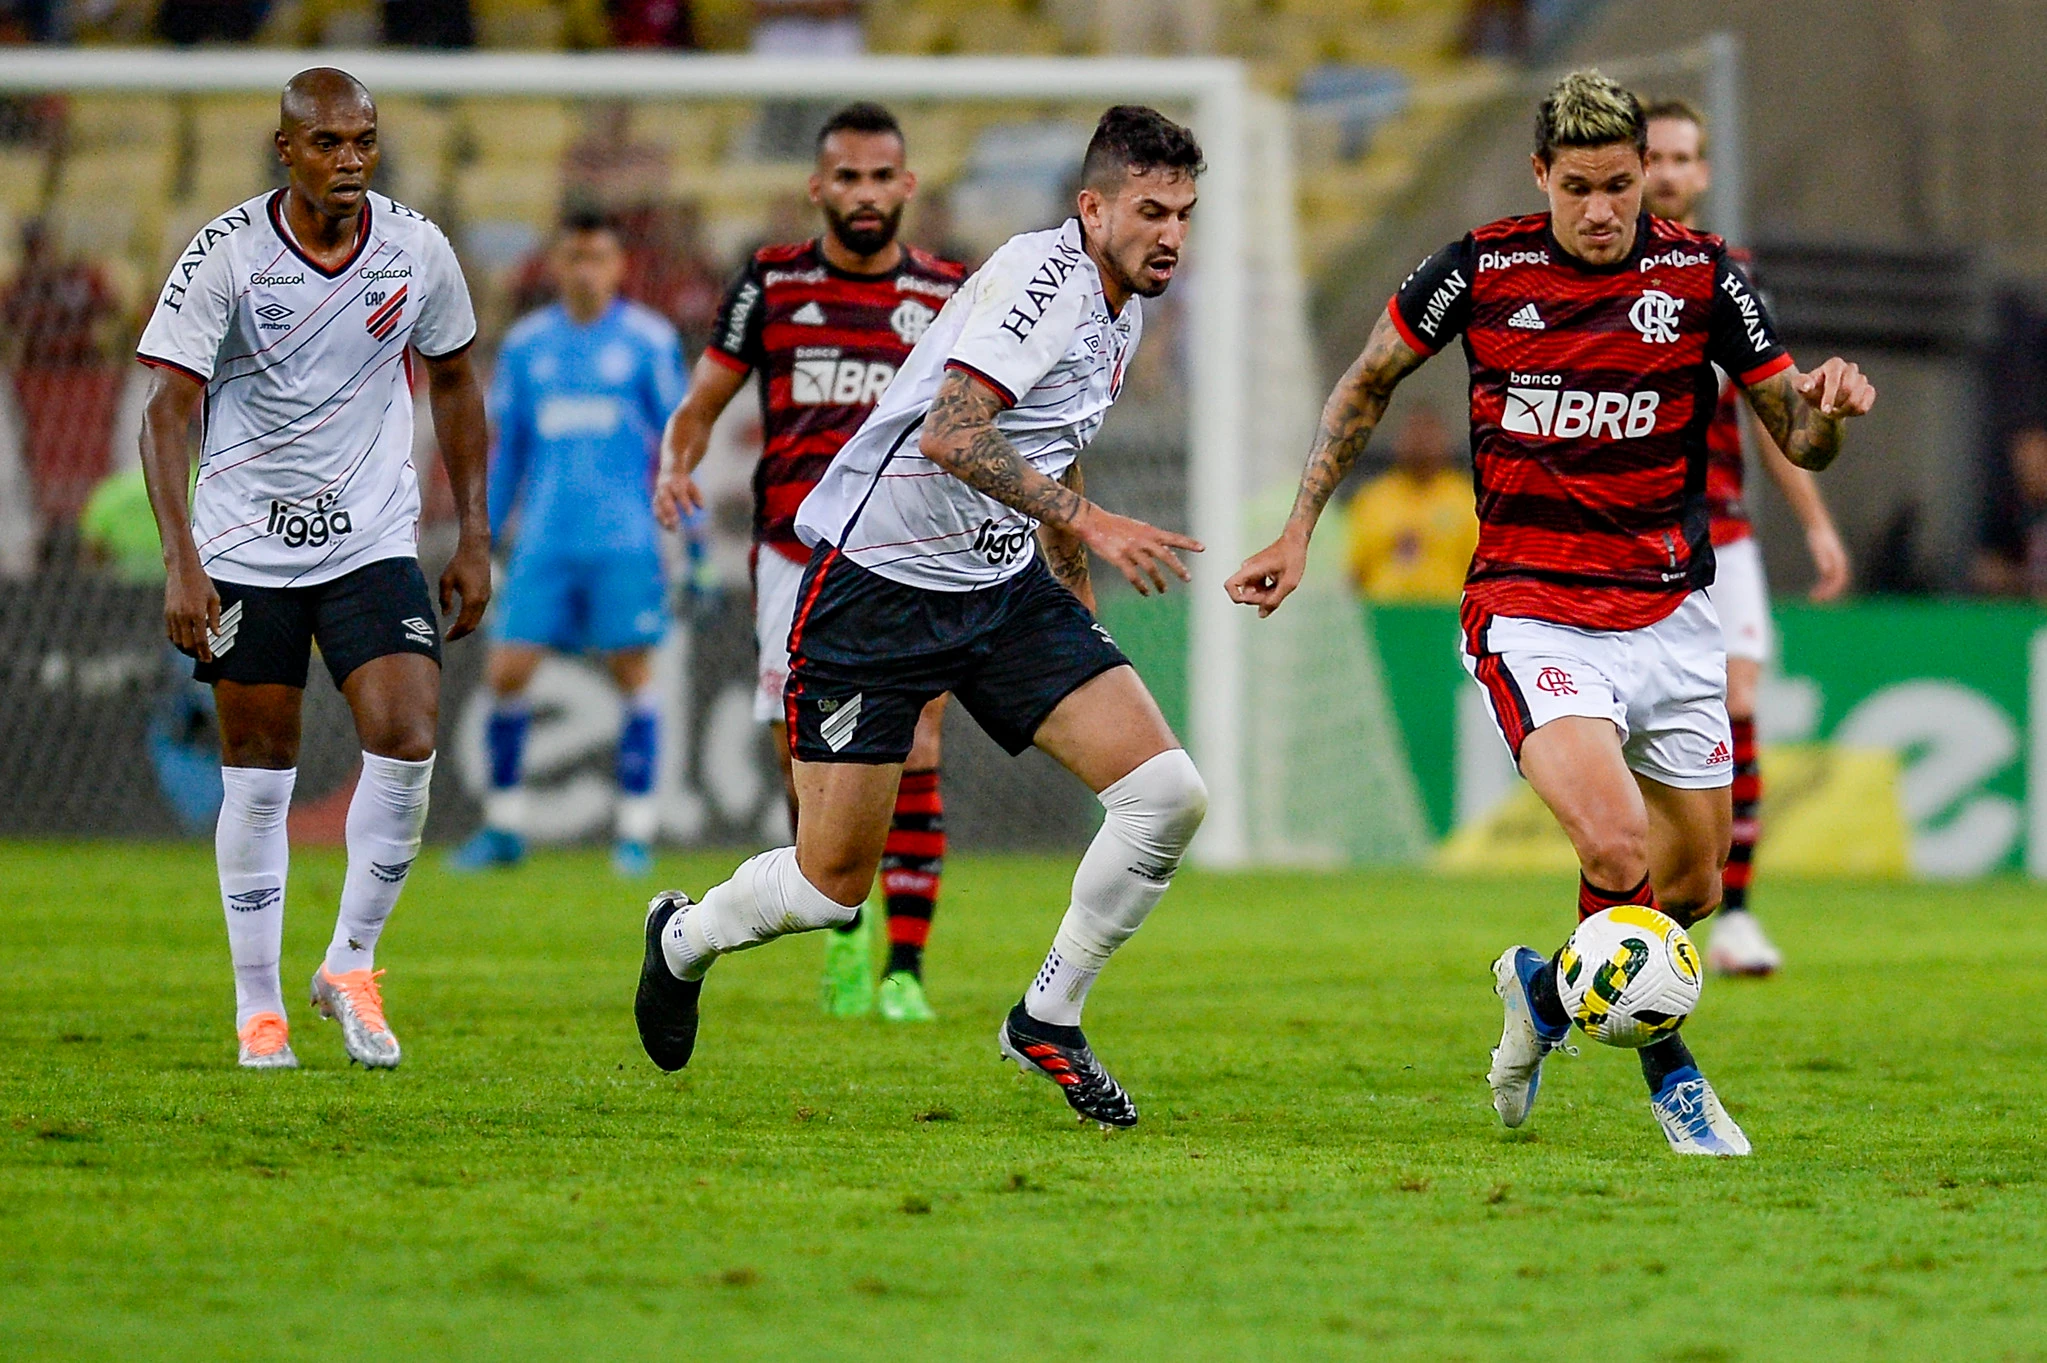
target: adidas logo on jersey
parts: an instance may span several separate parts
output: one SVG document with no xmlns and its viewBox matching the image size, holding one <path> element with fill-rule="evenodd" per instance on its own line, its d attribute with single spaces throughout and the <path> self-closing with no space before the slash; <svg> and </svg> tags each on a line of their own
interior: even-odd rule
<svg viewBox="0 0 2047 1363">
<path fill-rule="evenodd" d="M 209 630 L 207 640 L 209 650 L 216 659 L 232 649 L 237 635 L 245 604 L 238 600 L 224 609 L 220 615 L 217 629 Z"/>
<path fill-rule="evenodd" d="M 820 305 L 813 300 L 806 303 L 790 315 L 789 322 L 796 324 L 818 326 L 825 325 L 827 320 Z"/>
<path fill-rule="evenodd" d="M 1645 437 L 1655 431 L 1660 395 L 1654 391 L 1629 393 L 1508 387 L 1501 422 L 1502 429 L 1513 434 L 1562 439 L 1631 439 Z"/>
<path fill-rule="evenodd" d="M 1533 330 L 1546 330 L 1546 324 L 1539 314 L 1535 304 L 1531 302 L 1526 304 L 1510 316 L 1507 323 L 1511 327 Z"/>
</svg>

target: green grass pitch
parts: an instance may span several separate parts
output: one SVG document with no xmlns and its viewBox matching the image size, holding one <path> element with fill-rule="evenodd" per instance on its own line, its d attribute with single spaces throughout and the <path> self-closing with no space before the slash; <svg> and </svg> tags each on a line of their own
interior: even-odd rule
<svg viewBox="0 0 2047 1363">
<path fill-rule="evenodd" d="M 387 1001 L 407 1054 L 397 1073 L 353 1072 L 301 992 L 330 931 L 339 856 L 302 851 L 289 889 L 286 984 L 303 1071 L 249 1075 L 234 1068 L 230 979 L 208 847 L 0 846 L 0 1357 L 11 1359 L 625 1358 L 1750 1360 L 2047 1359 L 2046 896 L 2018 883 L 1971 888 L 1765 884 L 1758 898 L 1792 965 L 1777 981 L 1713 983 L 1687 1036 L 1758 1148 L 1749 1161 L 1680 1160 L 1665 1151 L 1630 1057 L 1594 1046 L 1551 1062 L 1540 1107 L 1521 1133 L 1498 1128 L 1482 1076 L 1499 1017 L 1486 966 L 1510 940 L 1554 946 L 1573 905 L 1569 883 L 1434 880 L 1417 875 L 1188 875 L 1095 991 L 1088 1030 L 1144 1111 L 1140 1128 L 1112 1138 L 1076 1125 L 1052 1089 L 996 1062 L 993 1029 L 1037 964 L 1064 901 L 1067 862 L 963 857 L 950 869 L 930 959 L 936 1027 L 833 1023 L 817 1009 L 818 941 L 782 942 L 715 968 L 696 1064 L 664 1078 L 640 1056 L 629 1012 L 646 887 L 615 882 L 597 855 L 551 855 L 514 874 L 462 881 L 423 859 L 384 943 Z M 663 878 L 700 892 L 734 857 L 668 858 Z"/>
</svg>

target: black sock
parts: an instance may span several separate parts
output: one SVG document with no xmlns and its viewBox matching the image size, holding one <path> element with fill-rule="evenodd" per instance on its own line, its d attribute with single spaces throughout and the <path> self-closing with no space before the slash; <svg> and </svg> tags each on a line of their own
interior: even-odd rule
<svg viewBox="0 0 2047 1363">
<path fill-rule="evenodd" d="M 1530 987 L 1530 996 L 1536 1018 L 1546 1027 L 1552 1030 L 1569 1028 L 1570 1017 L 1561 1001 L 1557 986 L 1556 957 L 1553 956 L 1533 977 Z"/>
<path fill-rule="evenodd" d="M 864 916 L 864 904 L 849 921 L 833 925 L 833 931 L 843 934 L 851 933 L 859 929 L 862 924 Z"/>
<path fill-rule="evenodd" d="M 923 956 L 923 948 L 907 942 L 893 942 L 891 946 L 885 974 L 907 972 L 921 981 L 921 964 Z"/>
<path fill-rule="evenodd" d="M 1020 1035 L 1032 1039 L 1049 1041 L 1072 1048 L 1077 1048 L 1086 1044 L 1084 1035 L 1079 1027 L 1044 1022 L 1031 1016 L 1021 999 L 1011 1010 L 1008 1021 L 1009 1028 Z"/>
<path fill-rule="evenodd" d="M 1642 1070 L 1652 1096 L 1660 1092 L 1671 1074 L 1685 1068 L 1697 1069 L 1695 1059 L 1680 1035 L 1673 1034 L 1641 1049 L 1639 1053 Z"/>
</svg>

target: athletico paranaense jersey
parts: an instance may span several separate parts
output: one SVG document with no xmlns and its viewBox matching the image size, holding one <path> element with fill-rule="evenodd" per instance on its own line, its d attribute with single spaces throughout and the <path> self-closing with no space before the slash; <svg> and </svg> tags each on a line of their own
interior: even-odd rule
<svg viewBox="0 0 2047 1363">
<path fill-rule="evenodd" d="M 466 284 L 451 246 L 433 222 L 379 194 L 367 194 L 354 254 L 330 272 L 299 251 L 281 217 L 285 190 L 253 198 L 203 227 L 176 263 L 137 349 L 143 363 L 182 371 L 206 386 L 202 455 L 193 497 L 193 534 L 210 576 L 249 586 L 302 586 L 328 581 L 376 560 L 416 554 L 419 490 L 412 460 L 413 412 L 406 357 L 408 345 L 435 359 L 459 352 L 474 341 L 476 324 Z"/>
<path fill-rule="evenodd" d="M 1528 617 L 1589 629 L 1632 630 L 1656 622 L 1714 579 L 1706 496 L 1707 434 L 1719 396 L 1716 363 L 1746 387 L 1791 366 L 1770 316 L 1720 239 L 1645 214 L 1629 257 L 1609 267 L 1591 266 L 1567 254 L 1553 239 L 1547 213 L 1497 221 L 1430 256 L 1402 285 L 1389 304 L 1390 317 L 1408 345 L 1427 356 L 1461 333 L 1470 370 L 1471 428 L 1480 535 L 1465 588 L 1466 615 Z"/>
<path fill-rule="evenodd" d="M 800 563 L 809 557 L 794 529 L 795 512 L 847 440 L 860 428 L 920 338 L 966 276 L 965 267 L 907 246 L 897 269 L 873 276 L 851 274 L 828 265 L 818 241 L 767 246 L 756 252 L 726 295 L 706 355 L 741 372 L 760 371 L 764 448 L 754 476 L 756 541 Z"/>
<path fill-rule="evenodd" d="M 916 442 L 947 369 L 962 370 L 992 390 L 1007 404 L 994 423 L 1022 457 L 1047 476 L 1058 478 L 1099 431 L 1142 333 L 1141 300 L 1132 296 L 1118 314 L 1110 313 L 1096 268 L 1084 249 L 1079 222 L 1070 218 L 1062 228 L 1014 236 L 965 282 L 918 343 L 873 414 L 841 452 L 799 511 L 796 528 L 806 544 L 831 543 L 859 566 L 893 580 L 929 590 L 966 591 L 999 583 L 1025 568 L 1034 554 L 1036 520 L 984 495 L 923 457 Z"/>
<path fill-rule="evenodd" d="M 1734 543 L 1753 534 L 1744 498 L 1745 468 L 1744 445 L 1740 413 L 1741 398 L 1735 385 L 1723 379 L 1707 439 L 1708 456 L 1706 494 L 1710 521 L 1711 542 L 1716 546 Z M 1744 249 L 1729 247 L 1729 254 L 1739 267 L 1748 271 L 1751 258 Z"/>
</svg>

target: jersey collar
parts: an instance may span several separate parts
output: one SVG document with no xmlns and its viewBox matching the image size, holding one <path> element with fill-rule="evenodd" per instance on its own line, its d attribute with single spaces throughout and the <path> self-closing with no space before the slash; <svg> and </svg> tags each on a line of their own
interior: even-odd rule
<svg viewBox="0 0 2047 1363">
<path fill-rule="evenodd" d="M 811 247 L 816 264 L 829 276 L 841 280 L 859 283 L 874 283 L 893 279 L 903 273 L 910 264 L 910 248 L 902 244 L 898 265 L 891 269 L 874 273 L 858 273 L 842 269 L 831 264 L 824 251 L 822 237 L 812 238 Z"/>
<path fill-rule="evenodd" d="M 1546 212 L 1543 216 L 1545 245 L 1551 262 L 1589 275 L 1607 275 L 1624 273 L 1634 270 L 1650 245 L 1651 215 L 1645 210 L 1638 218 L 1633 244 L 1627 256 L 1610 265 L 1598 265 L 1587 262 L 1564 249 L 1555 236 L 1552 217 Z"/>
<path fill-rule="evenodd" d="M 293 237 L 282 216 L 282 206 L 287 189 L 280 189 L 271 196 L 267 204 L 267 214 L 273 230 L 283 245 L 306 266 L 325 278 L 334 279 L 346 273 L 362 255 L 371 235 L 372 200 L 365 194 L 358 224 L 357 240 L 349 256 L 332 271 L 322 266 L 303 251 Z"/>
</svg>

